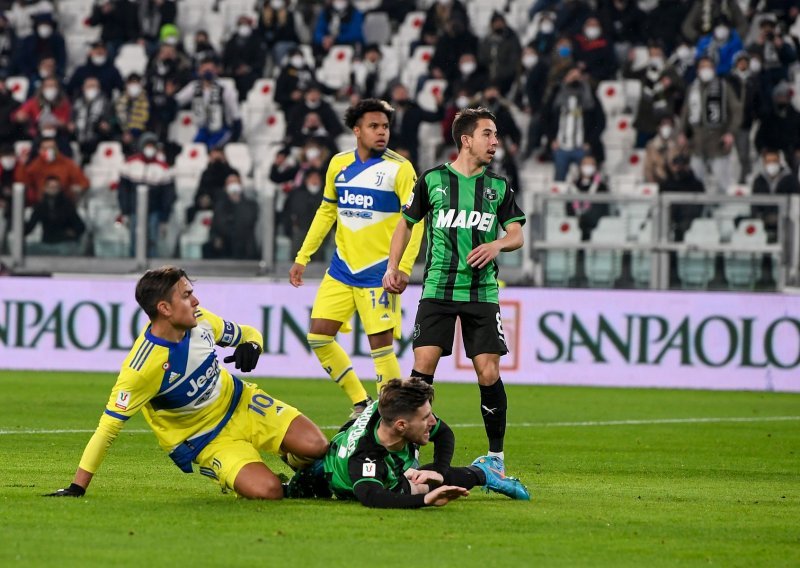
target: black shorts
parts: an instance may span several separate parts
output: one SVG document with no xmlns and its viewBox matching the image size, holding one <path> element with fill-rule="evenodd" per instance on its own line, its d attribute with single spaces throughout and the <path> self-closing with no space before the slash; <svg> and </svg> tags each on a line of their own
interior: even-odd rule
<svg viewBox="0 0 800 568">
<path fill-rule="evenodd" d="M 503 330 L 499 304 L 485 302 L 456 302 L 431 299 L 422 299 L 419 304 L 413 334 L 413 347 L 436 346 L 442 348 L 442 357 L 451 355 L 454 341 L 456 317 L 460 318 L 463 340 L 466 354 L 470 359 L 479 354 L 490 353 L 505 355 L 508 351 Z"/>
</svg>

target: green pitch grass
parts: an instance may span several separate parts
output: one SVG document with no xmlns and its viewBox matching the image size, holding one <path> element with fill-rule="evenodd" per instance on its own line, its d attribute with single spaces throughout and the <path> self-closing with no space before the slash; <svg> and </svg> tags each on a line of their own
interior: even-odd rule
<svg viewBox="0 0 800 568">
<path fill-rule="evenodd" d="M 800 566 L 800 396 L 785 394 L 508 386 L 510 406 L 506 451 L 508 471 L 521 477 L 534 494 L 532 502 L 518 502 L 478 491 L 443 508 L 408 511 L 369 510 L 355 503 L 327 501 L 248 502 L 223 493 L 206 477 L 182 474 L 160 450 L 141 417 L 130 420 L 83 499 L 45 499 L 42 494 L 68 485 L 115 377 L 106 374 L 4 373 L 0 373 L 0 566 L 527 566 Z M 454 464 L 466 464 L 486 451 L 476 386 L 439 384 L 434 408 L 454 429 L 458 440 Z M 297 406 L 320 425 L 337 426 L 350 412 L 344 395 L 329 381 L 261 380 L 266 391 Z M 269 466 L 288 472 L 284 464 L 268 456 Z"/>
</svg>

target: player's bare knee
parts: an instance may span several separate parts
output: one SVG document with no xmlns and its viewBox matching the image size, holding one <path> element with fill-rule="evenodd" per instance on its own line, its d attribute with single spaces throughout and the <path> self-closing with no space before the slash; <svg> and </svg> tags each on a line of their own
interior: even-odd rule
<svg viewBox="0 0 800 568">
<path fill-rule="evenodd" d="M 487 365 L 475 370 L 476 372 L 479 384 L 483 386 L 490 386 L 496 383 L 499 379 L 499 367 L 494 365 Z"/>
<path fill-rule="evenodd" d="M 279 479 L 274 476 L 260 478 L 257 482 L 251 484 L 247 487 L 241 488 L 237 492 L 241 496 L 248 499 L 273 500 L 279 500 L 283 498 L 283 488 Z"/>
</svg>

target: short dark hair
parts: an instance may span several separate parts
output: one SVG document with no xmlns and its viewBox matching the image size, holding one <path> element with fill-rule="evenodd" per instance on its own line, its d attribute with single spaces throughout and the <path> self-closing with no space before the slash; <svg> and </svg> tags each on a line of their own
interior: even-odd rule
<svg viewBox="0 0 800 568">
<path fill-rule="evenodd" d="M 364 115 L 369 112 L 379 112 L 384 113 L 390 122 L 394 114 L 394 109 L 390 104 L 383 100 L 375 98 L 368 98 L 360 101 L 348 108 L 345 114 L 344 120 L 346 125 L 349 129 L 353 129 Z"/>
<path fill-rule="evenodd" d="M 169 300 L 173 288 L 182 278 L 186 278 L 191 281 L 184 270 L 175 266 L 164 266 L 159 268 L 147 270 L 137 283 L 135 293 L 135 300 L 152 321 L 158 314 L 157 306 L 159 302 Z"/>
<path fill-rule="evenodd" d="M 396 378 L 391 380 L 382 388 L 379 396 L 378 411 L 385 422 L 392 423 L 402 417 L 407 417 L 413 414 L 427 402 L 432 402 L 434 397 L 434 387 L 419 378 L 414 377 L 405 379 Z"/>
<path fill-rule="evenodd" d="M 458 150 L 462 148 L 461 136 L 466 135 L 473 135 L 479 119 L 488 119 L 496 122 L 496 117 L 487 107 L 480 107 L 463 109 L 456 114 L 452 127 L 452 136 Z"/>
</svg>

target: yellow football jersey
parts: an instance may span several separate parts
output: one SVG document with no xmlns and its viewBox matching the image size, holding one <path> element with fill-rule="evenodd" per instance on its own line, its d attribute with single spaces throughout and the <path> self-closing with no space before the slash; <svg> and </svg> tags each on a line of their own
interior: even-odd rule
<svg viewBox="0 0 800 568">
<path fill-rule="evenodd" d="M 381 155 L 362 162 L 356 150 L 339 153 L 332 158 L 327 171 L 323 200 L 295 261 L 305 266 L 321 244 L 334 222 L 338 223 L 336 231 L 336 249 L 328 271 L 330 276 L 348 285 L 360 287 L 380 287 L 388 261 L 391 238 L 401 216 L 401 206 L 407 202 L 416 181 L 416 174 L 410 162 L 388 148 Z M 409 274 L 418 253 L 423 229 L 415 226 L 412 238 L 400 264 L 400 269 Z"/>
<path fill-rule="evenodd" d="M 226 414 L 233 400 L 234 378 L 218 361 L 215 346 L 228 347 L 250 340 L 262 347 L 262 336 L 256 329 L 227 321 L 204 309 L 197 308 L 198 325 L 188 331 L 180 342 L 171 342 L 152 335 L 149 324 L 137 339 L 125 360 L 111 393 L 95 437 L 100 436 L 101 440 L 92 440 L 85 450 L 80 467 L 92 473 L 97 469 L 108 446 L 126 421 L 140 410 L 165 451 L 170 452 L 185 441 L 204 435 L 213 430 Z"/>
</svg>

